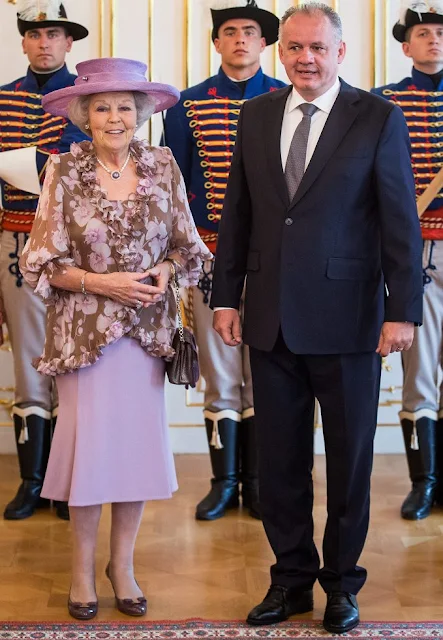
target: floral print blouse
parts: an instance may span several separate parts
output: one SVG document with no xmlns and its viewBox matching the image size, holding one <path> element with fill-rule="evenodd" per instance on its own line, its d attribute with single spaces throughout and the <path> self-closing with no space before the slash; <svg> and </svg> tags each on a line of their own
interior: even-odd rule
<svg viewBox="0 0 443 640">
<path fill-rule="evenodd" d="M 170 287 L 162 300 L 146 308 L 134 309 L 99 295 L 77 293 L 51 287 L 51 273 L 67 265 L 102 274 L 118 271 L 143 272 L 161 262 L 170 255 L 178 252 L 182 266 L 177 273 L 179 286 L 192 286 L 198 283 L 203 261 L 213 257 L 199 237 L 189 209 L 183 178 L 170 150 L 162 147 L 151 147 L 144 141 L 134 139 L 129 147 L 139 179 L 136 192 L 125 201 L 110 201 L 97 181 L 95 152 L 91 142 L 74 143 L 69 153 L 51 156 L 32 231 L 20 260 L 20 267 L 25 279 L 48 307 L 44 353 L 34 364 L 39 372 L 53 376 L 91 365 L 102 355 L 104 347 L 124 336 L 135 338 L 150 355 L 169 359 L 175 354 L 171 346 L 176 324 L 176 308 L 174 296 Z"/>
</svg>

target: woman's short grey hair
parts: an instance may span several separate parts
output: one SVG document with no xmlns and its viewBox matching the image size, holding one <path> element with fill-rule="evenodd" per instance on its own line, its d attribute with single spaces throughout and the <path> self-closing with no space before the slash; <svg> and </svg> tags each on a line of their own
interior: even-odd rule
<svg viewBox="0 0 443 640">
<path fill-rule="evenodd" d="M 91 100 L 95 95 L 80 96 L 73 99 L 70 104 L 68 111 L 69 119 L 83 132 L 87 135 L 91 134 L 90 129 L 85 128 L 89 120 L 89 115 L 88 111 Z M 137 114 L 136 129 L 140 128 L 153 114 L 156 108 L 156 99 L 149 95 L 141 92 L 130 92 L 134 99 Z"/>
<path fill-rule="evenodd" d="M 320 2 L 311 2 L 309 3 L 304 3 L 300 5 L 291 7 L 287 10 L 281 19 L 279 31 L 279 41 L 282 42 L 283 28 L 287 21 L 295 15 L 302 14 L 313 16 L 320 13 L 326 17 L 330 22 L 333 28 L 336 38 L 337 43 L 341 42 L 343 38 L 343 32 L 341 19 L 337 12 L 327 5 Z"/>
</svg>

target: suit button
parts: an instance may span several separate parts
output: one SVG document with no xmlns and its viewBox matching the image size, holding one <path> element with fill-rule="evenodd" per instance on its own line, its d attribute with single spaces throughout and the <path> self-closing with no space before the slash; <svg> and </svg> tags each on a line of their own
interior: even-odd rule
<svg viewBox="0 0 443 640">
<path fill-rule="evenodd" d="M 293 219 L 289 217 L 285 219 L 285 223 L 288 227 L 289 226 L 293 224 Z"/>
</svg>

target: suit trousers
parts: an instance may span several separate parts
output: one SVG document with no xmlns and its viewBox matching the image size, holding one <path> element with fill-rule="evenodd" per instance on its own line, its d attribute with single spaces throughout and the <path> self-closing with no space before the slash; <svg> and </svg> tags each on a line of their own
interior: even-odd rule
<svg viewBox="0 0 443 640">
<path fill-rule="evenodd" d="M 263 522 L 268 539 L 276 557 L 276 562 L 271 568 L 271 579 L 273 584 L 296 588 L 310 588 L 317 578 L 325 591 L 344 591 L 356 594 L 364 584 L 368 572 L 357 564 L 365 542 L 369 523 L 370 481 L 373 459 L 373 441 L 376 427 L 381 367 L 381 357 L 374 352 L 339 355 L 296 355 L 288 349 L 281 334 L 271 352 L 250 348 L 259 457 L 259 490 Z M 323 569 L 313 538 L 313 486 L 312 473 L 314 448 L 313 425 L 315 397 L 321 406 L 327 465 L 327 520 L 323 541 Z"/>
</svg>

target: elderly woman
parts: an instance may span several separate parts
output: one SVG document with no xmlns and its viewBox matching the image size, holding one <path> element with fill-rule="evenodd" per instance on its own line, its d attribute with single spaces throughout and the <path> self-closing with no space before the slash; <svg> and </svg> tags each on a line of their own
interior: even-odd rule
<svg viewBox="0 0 443 640">
<path fill-rule="evenodd" d="M 165 360 L 173 356 L 172 340 L 175 330 L 176 306 L 169 280 L 175 276 L 183 287 L 197 284 L 203 261 L 211 257 L 200 238 L 190 215 L 182 176 L 168 148 L 154 147 L 133 137 L 136 130 L 152 114 L 176 104 L 179 94 L 175 88 L 145 80 L 146 65 L 125 59 L 102 59 L 79 63 L 76 85 L 47 95 L 42 103 L 50 114 L 66 116 L 92 137 L 92 141 L 72 145 L 70 153 L 51 156 L 34 226 L 20 262 L 23 275 L 48 306 L 45 352 L 35 365 L 42 374 L 55 376 L 60 400 L 58 420 L 42 494 L 51 500 L 68 500 L 73 534 L 72 583 L 67 607 L 73 618 L 90 619 L 97 613 L 94 560 L 101 504 L 112 503 L 110 558 L 106 571 L 114 589 L 118 610 L 129 615 L 144 615 L 148 606 L 133 574 L 133 551 L 145 501 L 169 498 L 177 486 L 172 454 L 168 439 L 164 397 Z"/>
</svg>

